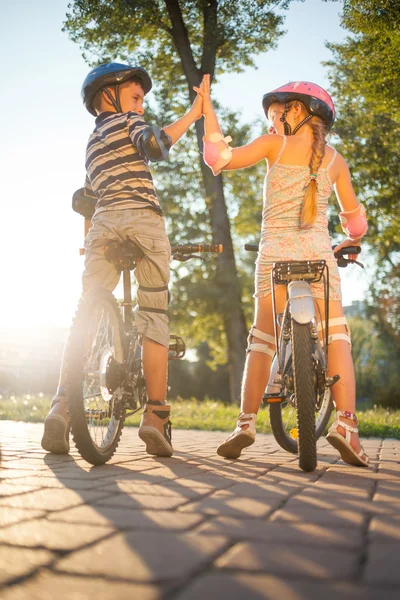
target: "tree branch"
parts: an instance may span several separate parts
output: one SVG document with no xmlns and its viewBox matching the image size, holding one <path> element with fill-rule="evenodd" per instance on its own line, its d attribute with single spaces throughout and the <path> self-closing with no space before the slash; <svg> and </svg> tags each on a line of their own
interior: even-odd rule
<svg viewBox="0 0 400 600">
<path fill-rule="evenodd" d="M 193 90 L 193 86 L 199 85 L 201 77 L 201 73 L 196 65 L 190 43 L 187 29 L 183 20 L 182 12 L 178 0 L 164 0 L 170 19 L 172 25 L 171 32 L 174 44 L 178 52 L 186 78 L 188 82 L 190 99 L 193 101 L 196 94 Z"/>
</svg>

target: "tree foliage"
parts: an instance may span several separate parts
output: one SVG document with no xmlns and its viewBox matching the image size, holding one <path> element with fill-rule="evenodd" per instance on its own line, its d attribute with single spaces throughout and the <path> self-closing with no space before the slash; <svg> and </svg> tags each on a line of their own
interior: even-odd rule
<svg viewBox="0 0 400 600">
<path fill-rule="evenodd" d="M 376 260 L 377 268 L 370 295 L 378 308 L 376 315 L 387 332 L 398 339 L 400 334 L 400 320 L 399 305 L 396 299 L 399 288 L 400 216 L 400 46 L 400 3 L 396 0 L 344 0 L 342 24 L 352 34 L 341 44 L 327 44 L 333 53 L 333 59 L 327 63 L 338 114 L 335 130 L 340 140 L 340 148 L 349 164 L 358 196 L 367 207 L 369 230 L 366 239 Z"/>
</svg>

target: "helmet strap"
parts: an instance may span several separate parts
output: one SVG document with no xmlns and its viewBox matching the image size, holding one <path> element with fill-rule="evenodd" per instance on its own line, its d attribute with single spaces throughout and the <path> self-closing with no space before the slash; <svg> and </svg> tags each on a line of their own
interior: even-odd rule
<svg viewBox="0 0 400 600">
<path fill-rule="evenodd" d="M 281 123 L 282 121 L 284 125 L 284 132 L 286 136 L 295 135 L 295 134 L 301 127 L 303 125 L 309 120 L 311 119 L 313 115 L 309 114 L 297 125 L 296 126 L 292 132 L 290 124 L 286 121 L 286 116 L 291 107 L 297 102 L 295 101 L 294 103 L 285 105 L 285 109 L 280 119 Z"/>
<path fill-rule="evenodd" d="M 285 105 L 285 109 L 281 117 L 280 116 L 280 121 L 283 122 L 284 126 L 284 133 L 287 137 L 288 136 L 292 135 L 291 128 L 290 124 L 286 121 L 286 116 L 292 105 L 286 104 Z"/>
<path fill-rule="evenodd" d="M 113 96 L 110 91 L 106 88 L 103 88 L 103 90 L 112 104 L 115 109 L 117 113 L 122 113 L 122 108 L 120 103 L 119 88 L 119 84 L 115 85 L 115 99 Z"/>
<path fill-rule="evenodd" d="M 304 124 L 309 120 L 311 119 L 313 115 L 309 114 L 295 127 L 292 133 L 293 136 L 301 127 Z"/>
</svg>

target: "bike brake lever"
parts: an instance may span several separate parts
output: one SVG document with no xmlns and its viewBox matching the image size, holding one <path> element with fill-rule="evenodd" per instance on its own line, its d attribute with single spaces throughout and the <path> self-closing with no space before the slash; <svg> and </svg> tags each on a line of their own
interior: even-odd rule
<svg viewBox="0 0 400 600">
<path fill-rule="evenodd" d="M 207 260 L 203 257 L 198 255 L 192 254 L 190 255 L 185 255 L 177 256 L 173 256 L 173 259 L 181 262 L 185 262 L 191 259 L 192 258 L 198 258 L 203 261 Z"/>
<path fill-rule="evenodd" d="M 343 256 L 337 259 L 337 263 L 339 267 L 344 268 L 348 266 L 348 264 L 356 264 L 362 268 L 364 269 L 364 265 L 360 262 L 355 260 L 347 259 Z"/>
</svg>

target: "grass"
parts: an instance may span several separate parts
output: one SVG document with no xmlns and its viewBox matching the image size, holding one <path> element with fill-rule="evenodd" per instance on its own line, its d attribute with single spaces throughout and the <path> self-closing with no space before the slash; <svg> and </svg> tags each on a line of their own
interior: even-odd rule
<svg viewBox="0 0 400 600">
<path fill-rule="evenodd" d="M 177 429 L 186 429 L 230 431 L 234 428 L 238 414 L 238 406 L 226 405 L 219 401 L 207 400 L 201 402 L 192 399 L 171 401 L 173 427 Z M 40 394 L 38 395 L 28 395 L 0 397 L 0 420 L 8 420 L 30 422 L 43 422 L 50 405 L 50 397 Z M 362 437 L 379 437 L 400 439 L 400 410 L 391 410 L 375 406 L 374 408 L 357 410 L 360 422 L 359 430 Z M 261 433 L 271 433 L 268 409 L 264 407 L 259 411 L 257 422 L 257 430 Z M 140 420 L 141 411 L 126 420 L 126 426 L 137 426 Z"/>
</svg>

